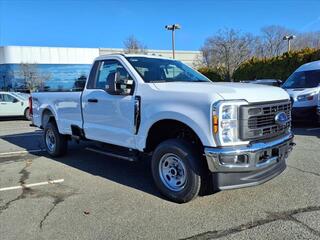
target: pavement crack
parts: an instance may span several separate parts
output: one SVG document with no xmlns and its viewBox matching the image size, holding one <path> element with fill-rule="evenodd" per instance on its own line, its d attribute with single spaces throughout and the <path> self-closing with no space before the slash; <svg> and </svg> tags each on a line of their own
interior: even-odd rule
<svg viewBox="0 0 320 240">
<path fill-rule="evenodd" d="M 21 199 L 23 199 L 27 196 L 26 195 L 31 189 L 28 188 L 24 186 L 26 180 L 29 178 L 30 174 L 30 173 L 27 169 L 32 163 L 32 161 L 31 160 L 27 160 L 25 165 L 21 171 L 18 173 L 22 175 L 21 176 L 19 180 L 19 184 L 20 183 L 22 187 L 22 191 L 20 195 L 17 197 L 9 201 L 2 206 L 0 206 L 0 214 L 4 211 L 8 209 L 12 203 Z"/>
<path fill-rule="evenodd" d="M 28 179 L 30 175 L 30 173 L 27 169 L 32 163 L 32 161 L 31 160 L 27 160 L 26 163 L 25 167 L 18 173 L 22 175 L 21 176 L 19 182 L 22 186 L 24 185 L 26 180 L 28 180 Z"/>
<path fill-rule="evenodd" d="M 55 199 L 54 197 L 53 205 L 49 210 L 44 216 L 40 222 L 39 226 L 40 228 L 41 230 L 42 228 L 44 223 L 51 213 L 56 207 L 58 204 L 64 201 L 64 199 L 60 197 L 56 197 Z"/>
<path fill-rule="evenodd" d="M 39 227 L 42 231 L 44 224 L 48 218 L 56 208 L 57 206 L 63 202 L 68 198 L 73 195 L 76 194 L 76 190 L 66 186 L 62 185 L 58 185 L 54 188 L 49 190 L 50 191 L 44 190 L 38 190 L 36 196 L 37 197 L 49 197 L 54 200 L 53 201 L 52 203 L 53 205 L 46 213 L 41 220 L 39 224 Z"/>
<path fill-rule="evenodd" d="M 292 221 L 293 221 L 301 225 L 311 233 L 319 237 L 320 237 L 320 232 L 312 228 L 306 224 L 297 219 L 293 216 L 292 217 Z"/>
<path fill-rule="evenodd" d="M 301 172 L 314 175 L 320 177 L 320 174 L 315 172 L 309 171 L 304 170 L 290 165 L 287 166 Z"/>
<path fill-rule="evenodd" d="M 11 200 L 6 203 L 4 204 L 6 205 L 0 206 L 0 215 L 3 211 L 7 210 L 12 203 L 23 198 L 21 193 L 19 196 Z"/>
<path fill-rule="evenodd" d="M 291 221 L 299 222 L 300 224 L 304 224 L 299 221 L 293 217 L 293 215 L 301 213 L 311 212 L 320 210 L 320 206 L 311 206 L 309 207 L 296 209 L 282 212 L 267 212 L 268 215 L 267 218 L 254 221 L 250 222 L 224 230 L 220 230 L 210 231 L 186 238 L 184 239 L 196 240 L 213 239 L 217 239 L 222 237 L 240 232 L 273 222 L 276 221 L 280 220 Z M 317 231 L 313 229 L 308 226 L 309 231 L 317 235 L 318 233 Z"/>
</svg>

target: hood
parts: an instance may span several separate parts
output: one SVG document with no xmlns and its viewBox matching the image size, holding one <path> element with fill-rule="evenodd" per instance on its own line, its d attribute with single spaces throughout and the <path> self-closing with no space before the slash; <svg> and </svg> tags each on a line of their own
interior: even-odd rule
<svg viewBox="0 0 320 240">
<path fill-rule="evenodd" d="M 250 103 L 263 102 L 289 99 L 289 96 L 286 91 L 278 87 L 254 84 L 242 83 L 237 83 L 223 82 L 219 83 L 207 82 L 168 82 L 166 83 L 154 83 L 155 87 L 163 91 L 179 92 L 194 93 L 201 93 L 210 95 L 211 94 L 217 94 L 221 96 L 224 100 L 237 100 L 241 99 L 245 100 Z"/>
<path fill-rule="evenodd" d="M 293 107 L 300 107 L 317 106 L 318 104 L 318 98 L 316 95 L 313 100 L 309 101 L 305 101 L 299 102 L 297 99 L 298 96 L 316 92 L 319 94 L 320 87 L 315 87 L 317 88 L 305 88 L 289 89 L 285 89 L 289 95 L 293 102 Z"/>
<path fill-rule="evenodd" d="M 303 95 L 317 91 L 320 89 L 319 87 L 314 87 L 316 88 L 303 88 L 289 89 L 285 89 L 292 99 L 293 98 L 295 101 L 299 95 Z"/>
</svg>

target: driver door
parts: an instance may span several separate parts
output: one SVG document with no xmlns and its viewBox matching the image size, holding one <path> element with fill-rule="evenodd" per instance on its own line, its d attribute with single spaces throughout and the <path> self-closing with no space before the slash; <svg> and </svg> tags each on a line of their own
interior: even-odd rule
<svg viewBox="0 0 320 240">
<path fill-rule="evenodd" d="M 117 95 L 108 91 L 108 86 L 117 72 L 122 79 L 132 79 L 130 75 L 123 65 L 118 60 L 103 60 L 95 63 L 91 74 L 94 74 L 89 81 L 86 88 L 83 93 L 82 100 L 83 112 L 84 130 L 86 137 L 90 139 L 107 143 L 131 148 L 135 148 L 134 111 L 134 105 L 133 88 L 130 94 L 124 95 Z"/>
</svg>

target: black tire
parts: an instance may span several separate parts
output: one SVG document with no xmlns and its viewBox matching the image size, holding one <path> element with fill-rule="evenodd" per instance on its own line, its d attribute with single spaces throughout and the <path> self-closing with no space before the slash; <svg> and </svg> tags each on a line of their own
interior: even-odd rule
<svg viewBox="0 0 320 240">
<path fill-rule="evenodd" d="M 30 113 L 30 109 L 28 108 L 26 108 L 24 112 L 24 116 L 26 120 L 30 121 L 31 119 Z"/>
<path fill-rule="evenodd" d="M 68 144 L 68 140 L 66 135 L 63 135 L 59 133 L 56 123 L 52 122 L 47 123 L 44 130 L 44 143 L 48 154 L 54 157 L 59 157 L 65 155 L 67 151 Z M 52 139 L 54 138 L 54 145 L 53 147 L 48 144 L 47 137 Z M 50 133 L 50 137 L 49 136 Z"/>
<path fill-rule="evenodd" d="M 188 142 L 184 140 L 180 139 L 169 139 L 159 144 L 153 153 L 151 165 L 152 170 L 152 174 L 156 185 L 162 194 L 172 201 L 179 203 L 185 203 L 190 201 L 198 196 L 201 187 L 202 179 L 202 167 L 200 163 L 201 157 L 197 152 L 194 146 Z M 166 157 L 172 155 L 178 157 L 184 165 L 185 172 L 185 180 L 182 189 L 179 188 L 174 190 L 170 189 L 170 185 L 166 182 L 170 180 L 170 176 L 164 174 L 163 175 L 162 166 L 166 167 L 167 162 L 163 159 L 169 159 Z M 184 172 L 180 168 L 179 172 Z M 169 169 L 168 174 L 172 174 Z M 171 176 L 172 179 L 176 178 Z"/>
</svg>

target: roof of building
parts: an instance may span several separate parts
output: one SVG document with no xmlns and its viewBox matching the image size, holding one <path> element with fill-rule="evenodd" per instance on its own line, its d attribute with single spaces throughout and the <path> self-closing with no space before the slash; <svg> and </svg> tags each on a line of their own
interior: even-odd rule
<svg viewBox="0 0 320 240">
<path fill-rule="evenodd" d="M 0 46 L 0 64 L 18 64 L 22 63 L 41 64 L 91 64 L 95 58 L 99 56 L 109 54 L 124 53 L 126 50 L 118 48 L 81 48 L 59 47 L 48 47 L 26 46 Z M 201 55 L 201 51 L 184 51 L 176 50 L 176 59 L 183 61 L 189 64 L 191 64 L 198 59 Z M 149 49 L 147 54 L 150 56 L 154 55 L 158 57 L 161 56 L 167 58 L 172 58 L 172 50 L 155 50 Z"/>
</svg>

